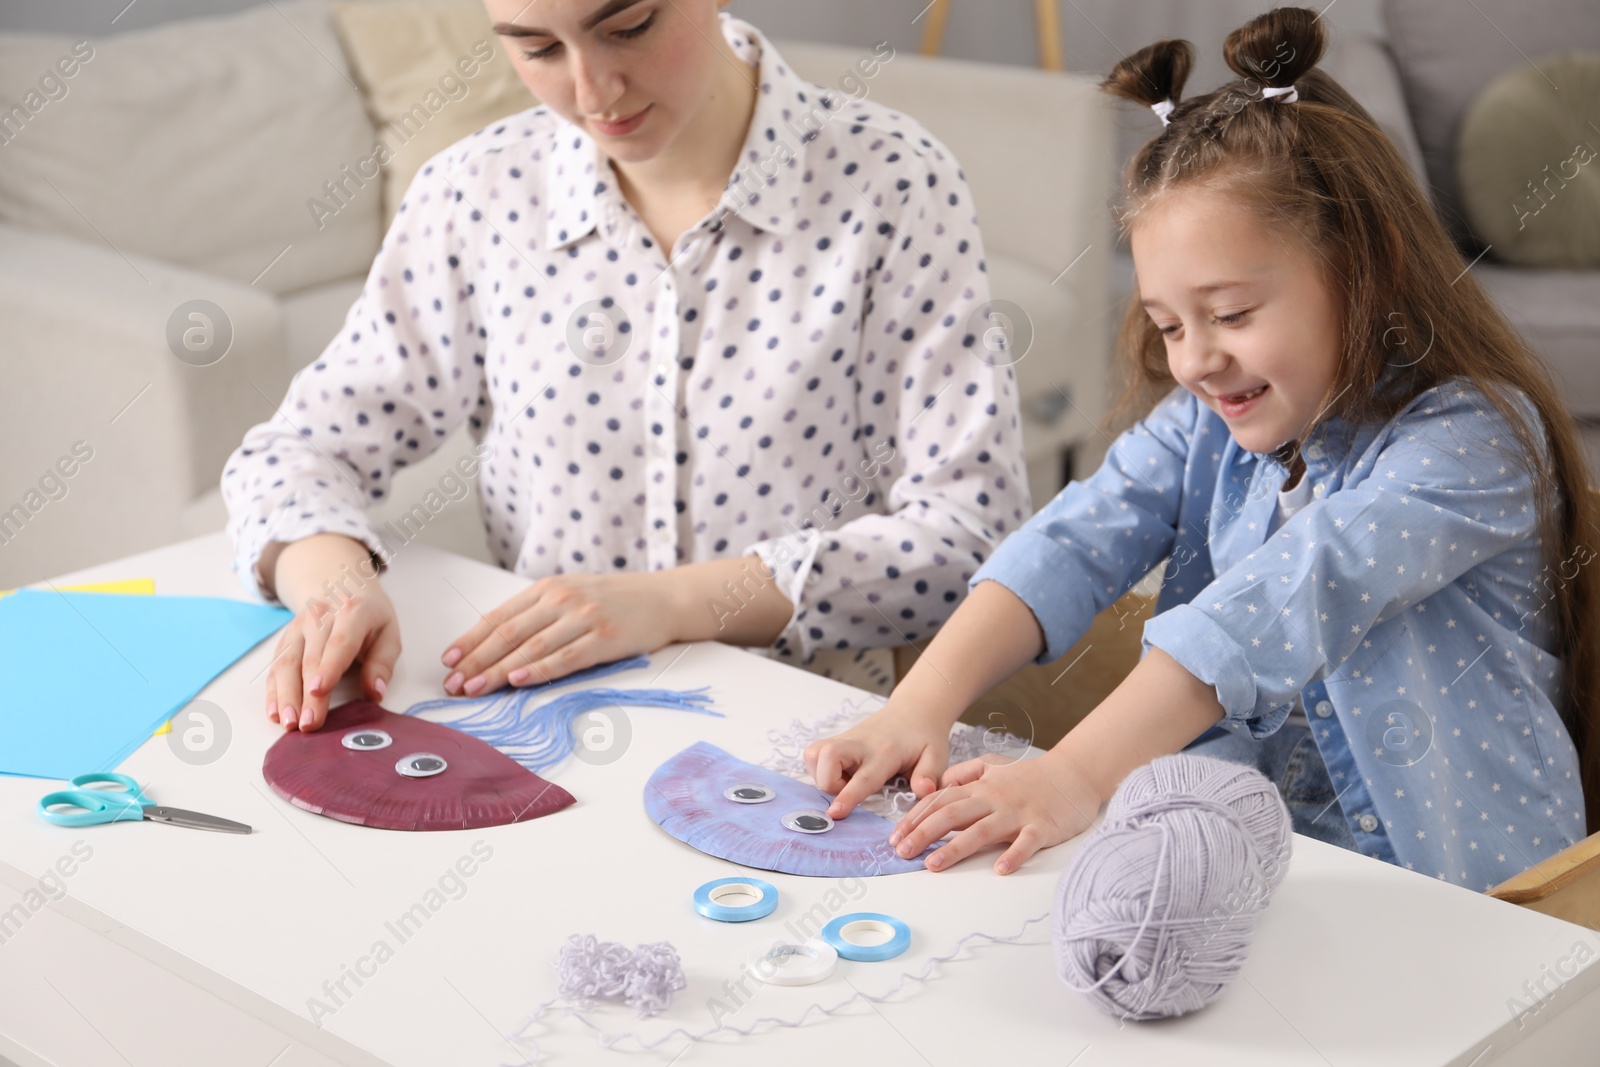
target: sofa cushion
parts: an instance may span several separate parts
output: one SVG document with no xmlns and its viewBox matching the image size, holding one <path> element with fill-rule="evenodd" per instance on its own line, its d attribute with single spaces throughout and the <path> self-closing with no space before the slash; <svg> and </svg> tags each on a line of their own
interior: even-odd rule
<svg viewBox="0 0 1600 1067">
<path fill-rule="evenodd" d="M 1471 101 L 1495 78 L 1512 67 L 1559 52 L 1600 49 L 1600 16 L 1595 15 L 1595 0 L 1476 0 L 1464 6 L 1459 0 L 1384 0 L 1383 13 L 1425 165 L 1434 188 L 1435 207 L 1459 241 L 1474 242 L 1463 212 L 1455 168 L 1457 139 L 1462 120 Z"/>
<path fill-rule="evenodd" d="M 1022 408 L 1033 417 L 1063 402 L 1060 389 L 1075 403 L 1099 406 L 1100 374 L 1091 373 L 1090 361 L 1106 359 L 1107 333 L 1092 306 L 1074 306 L 1082 293 L 1063 286 L 1051 286 L 1050 275 L 1023 261 L 999 252 L 986 255 L 994 311 L 1012 321 L 1007 336 L 1013 345 L 1028 345 L 1024 355 L 1013 364 Z"/>
<path fill-rule="evenodd" d="M 1600 337 L 1600 271 L 1538 270 L 1494 265 L 1484 262 L 1472 268 L 1472 272 L 1516 328 L 1548 364 L 1572 415 L 1591 418 L 1600 417 L 1600 360 L 1595 341 Z"/>
<path fill-rule="evenodd" d="M 379 244 L 380 204 L 377 192 L 355 193 L 340 212 L 319 222 L 306 205 L 373 149 L 373 132 L 332 30 L 327 5 L 319 0 L 285 0 L 224 17 L 184 20 L 77 44 L 70 36 L 0 34 L 0 219 L 109 246 L 126 255 L 142 255 L 278 293 L 367 270 Z M 77 60 L 69 78 L 58 63 L 65 56 Z"/>
<path fill-rule="evenodd" d="M 1464 206 L 1476 234 L 1491 244 L 1493 258 L 1516 265 L 1568 269 L 1600 269 L 1600 125 L 1600 53 L 1574 53 L 1515 67 L 1500 76 L 1473 102 L 1463 121 L 1458 153 L 1458 174 Z"/>
<path fill-rule="evenodd" d="M 391 222 L 415 172 L 433 155 L 497 120 L 535 106 L 539 103 L 522 82 L 492 28 L 483 0 L 384 0 L 334 5 L 333 23 L 356 79 L 363 90 L 367 112 L 390 156 L 383 164 L 382 194 L 385 230 Z"/>
<path fill-rule="evenodd" d="M 70 481 L 67 499 L 34 509 L 25 530 L 0 553 L 0 589 L 167 544 L 185 535 L 177 518 L 190 499 L 217 483 L 224 463 L 247 427 L 270 416 L 290 380 L 283 367 L 282 322 L 274 296 L 255 288 L 180 268 L 135 253 L 119 254 L 96 236 L 86 241 L 0 222 L 0 359 L 9 403 L 0 427 L 0 450 L 9 487 L 7 508 L 81 436 L 93 455 Z M 209 338 L 223 346 L 215 363 L 176 358 L 169 339 L 176 308 L 192 300 L 208 300 L 225 313 Z"/>
</svg>

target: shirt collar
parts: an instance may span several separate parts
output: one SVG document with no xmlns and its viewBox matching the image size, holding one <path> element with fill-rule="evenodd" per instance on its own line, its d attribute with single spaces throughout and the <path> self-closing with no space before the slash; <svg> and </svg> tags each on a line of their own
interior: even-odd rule
<svg viewBox="0 0 1600 1067">
<path fill-rule="evenodd" d="M 1347 419 L 1339 416 L 1329 416 L 1313 428 L 1304 449 L 1308 470 L 1316 472 L 1333 465 L 1338 458 L 1348 453 L 1354 442 L 1358 428 Z M 1230 445 L 1236 450 L 1231 462 L 1236 465 L 1258 460 L 1288 470 L 1287 466 L 1281 463 L 1270 453 L 1254 453 L 1238 445 L 1230 436 Z M 1405 365 L 1387 364 L 1380 374 L 1376 389 L 1380 392 L 1393 386 Z"/>
<path fill-rule="evenodd" d="M 806 148 L 822 125 L 811 117 L 820 107 L 829 122 L 844 105 L 839 95 L 811 85 L 797 75 L 756 28 L 725 13 L 721 16 L 724 35 L 743 60 L 757 64 L 758 95 L 739 160 L 718 204 L 717 214 L 735 214 L 756 228 L 779 233 L 792 233 L 797 227 L 804 181 Z"/>
<path fill-rule="evenodd" d="M 757 65 L 758 96 L 738 162 L 712 217 L 734 214 L 760 229 L 788 234 L 797 228 L 804 175 L 804 146 L 816 135 L 795 119 L 796 114 L 807 115 L 825 98 L 834 103 L 839 94 L 820 92 L 793 72 L 764 36 L 753 26 L 724 12 L 719 17 L 724 36 L 741 59 Z M 551 202 L 546 229 L 546 246 L 557 250 L 595 231 L 605 213 L 622 205 L 614 174 L 592 137 L 575 125 L 560 123 L 546 159 L 545 193 Z"/>
<path fill-rule="evenodd" d="M 1308 473 L 1315 477 L 1328 468 L 1333 467 L 1340 458 L 1347 454 L 1354 435 L 1354 427 L 1345 419 L 1330 416 L 1313 429 L 1302 452 L 1305 459 Z M 1258 462 L 1280 469 L 1286 473 L 1290 467 L 1278 459 L 1274 453 L 1259 453 L 1248 451 L 1230 436 L 1228 446 L 1235 451 L 1231 461 L 1235 465 Z"/>
<path fill-rule="evenodd" d="M 546 245 L 552 250 L 566 246 L 594 231 L 598 221 L 598 197 L 612 181 L 612 171 L 604 166 L 595 143 L 584 131 L 569 123 L 560 122 L 557 127 L 545 164 L 544 190 L 549 203 L 546 228 Z"/>
</svg>

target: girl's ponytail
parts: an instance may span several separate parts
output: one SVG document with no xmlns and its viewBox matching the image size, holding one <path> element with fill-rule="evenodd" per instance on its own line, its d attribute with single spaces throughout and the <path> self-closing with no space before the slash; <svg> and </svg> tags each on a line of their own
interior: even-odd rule
<svg viewBox="0 0 1600 1067">
<path fill-rule="evenodd" d="M 1101 83 L 1101 88 L 1110 93 L 1156 110 L 1165 124 L 1168 115 L 1177 105 L 1193 65 L 1193 48 L 1188 41 L 1172 39 L 1157 42 L 1141 49 L 1120 61 Z"/>
<path fill-rule="evenodd" d="M 1326 51 L 1326 38 L 1321 21 L 1315 14 L 1305 8 L 1283 7 L 1262 14 L 1230 33 L 1223 46 L 1226 64 L 1248 84 L 1253 82 L 1264 88 L 1287 90 L 1314 68 Z"/>
</svg>

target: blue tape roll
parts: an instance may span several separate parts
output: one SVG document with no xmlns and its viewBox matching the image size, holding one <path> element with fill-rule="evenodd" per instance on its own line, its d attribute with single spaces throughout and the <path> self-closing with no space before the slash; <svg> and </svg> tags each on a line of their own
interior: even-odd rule
<svg viewBox="0 0 1600 1067">
<path fill-rule="evenodd" d="M 694 905 L 697 912 L 705 917 L 722 922 L 745 922 L 765 917 L 777 909 L 778 893 L 774 886 L 760 879 L 743 877 L 731 877 L 710 881 L 700 886 L 694 893 Z M 754 903 L 739 906 L 723 904 L 712 898 L 715 891 L 722 887 L 733 885 L 745 886 L 755 890 L 761 895 Z"/>
<path fill-rule="evenodd" d="M 910 942 L 910 929 L 903 921 L 885 914 L 864 912 L 849 914 L 835 918 L 826 925 L 821 932 L 822 938 L 835 949 L 841 958 L 859 962 L 876 962 L 891 959 L 900 955 L 908 949 Z M 855 922 L 869 922 L 881 924 L 890 928 L 893 935 L 882 944 L 868 945 L 859 944 L 846 939 L 843 932 L 845 927 Z"/>
</svg>

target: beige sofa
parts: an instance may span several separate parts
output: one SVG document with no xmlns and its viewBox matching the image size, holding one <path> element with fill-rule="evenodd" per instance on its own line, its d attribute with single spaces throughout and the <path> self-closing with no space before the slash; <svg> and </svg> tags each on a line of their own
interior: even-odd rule
<svg viewBox="0 0 1600 1067">
<path fill-rule="evenodd" d="M 340 37 L 326 0 L 296 0 L 87 41 L 61 36 L 0 34 L 0 363 L 9 417 L 0 421 L 0 589 L 222 527 L 223 513 L 216 487 L 224 459 L 248 426 L 272 415 L 293 372 L 319 355 L 358 294 L 381 238 L 385 212 L 383 182 L 364 181 L 385 103 L 354 60 L 415 47 L 419 71 L 447 70 L 450 58 L 426 32 L 379 42 Z M 1106 312 L 1112 123 L 1089 78 L 962 62 L 927 60 L 901 52 L 872 79 L 870 94 L 916 115 L 962 158 L 982 219 L 995 297 L 1016 304 L 1033 326 L 1033 348 L 1020 363 L 1033 494 L 1043 501 L 1059 487 L 1065 450 L 1095 463 L 1104 444 L 1088 418 L 1104 409 L 1110 320 Z M 487 560 L 476 507 L 456 505 L 429 523 L 422 540 Z M 777 43 L 798 70 L 815 81 L 835 85 L 864 50 Z M 459 433 L 432 459 L 400 476 L 421 488 L 467 447 Z M 430 138 L 472 114 L 470 105 L 451 102 L 434 116 Z M 335 214 L 307 210 L 331 181 L 346 191 Z M 509 74 L 509 61 L 494 40 L 485 70 Z"/>
</svg>

